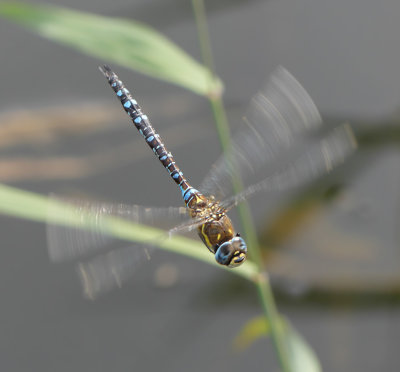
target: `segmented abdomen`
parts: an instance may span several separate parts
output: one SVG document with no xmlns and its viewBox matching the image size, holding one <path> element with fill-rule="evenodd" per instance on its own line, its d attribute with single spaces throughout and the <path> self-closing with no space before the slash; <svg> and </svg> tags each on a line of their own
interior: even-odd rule
<svg viewBox="0 0 400 372">
<path fill-rule="evenodd" d="M 153 151 L 163 165 L 167 170 L 172 178 L 180 188 L 185 202 L 188 205 L 197 190 L 191 187 L 176 164 L 172 155 L 166 148 L 160 136 L 156 133 L 147 116 L 142 111 L 136 100 L 132 98 L 131 94 L 118 77 L 107 65 L 100 68 L 100 69 L 107 79 L 110 85 L 118 97 L 125 111 L 129 115 L 139 132 L 144 138 L 146 142 Z"/>
</svg>

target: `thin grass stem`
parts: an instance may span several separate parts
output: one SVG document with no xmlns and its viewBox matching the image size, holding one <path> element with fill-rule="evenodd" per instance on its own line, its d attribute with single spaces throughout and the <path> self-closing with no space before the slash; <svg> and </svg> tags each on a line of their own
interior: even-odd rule
<svg viewBox="0 0 400 372">
<path fill-rule="evenodd" d="M 271 335 L 282 371 L 286 372 L 290 371 L 285 344 L 279 326 L 279 319 L 273 295 L 267 275 L 263 271 L 260 249 L 258 243 L 250 210 L 247 203 L 241 203 L 238 208 L 239 215 L 248 246 L 251 247 L 252 259 L 256 265 L 259 274 L 258 279 L 254 281 L 258 291 L 264 314 L 271 327 Z M 215 71 L 206 19 L 205 9 L 203 0 L 192 0 L 193 8 L 197 26 L 199 41 L 202 52 L 203 63 L 209 68 L 211 74 L 214 75 Z M 220 142 L 223 151 L 228 160 L 232 149 L 230 140 L 231 136 L 228 122 L 221 96 L 209 97 Z M 232 180 L 234 191 L 237 192 L 242 189 L 242 183 L 236 172 L 232 168 Z"/>
</svg>

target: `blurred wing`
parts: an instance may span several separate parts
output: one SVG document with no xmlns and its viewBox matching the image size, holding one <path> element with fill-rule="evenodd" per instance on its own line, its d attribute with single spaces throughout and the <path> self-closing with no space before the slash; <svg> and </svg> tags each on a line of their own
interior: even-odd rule
<svg viewBox="0 0 400 372">
<path fill-rule="evenodd" d="M 50 259 L 54 262 L 61 262 L 98 253 L 103 249 L 113 240 L 108 230 L 108 224 L 107 217 L 114 216 L 131 222 L 160 227 L 168 231 L 176 225 L 189 218 L 185 208 L 151 208 L 134 205 L 102 203 L 76 200 L 51 196 L 47 213 L 47 240 Z"/>
<path fill-rule="evenodd" d="M 238 194 L 222 203 L 225 208 L 229 209 L 260 191 L 280 191 L 298 187 L 324 174 L 328 173 L 347 158 L 356 149 L 357 145 L 354 135 L 349 125 L 346 124 L 336 128 L 327 136 L 319 142 L 315 143 L 311 143 L 307 150 L 296 159 L 286 165 L 285 169 L 272 174 L 268 177 L 255 184 L 250 186 Z"/>
<path fill-rule="evenodd" d="M 271 163 L 290 148 L 294 147 L 303 134 L 320 126 L 321 120 L 318 110 L 309 95 L 295 78 L 283 67 L 279 67 L 272 75 L 264 91 L 259 93 L 253 98 L 247 115 L 245 119 L 246 128 L 235 135 L 232 141 L 232 149 L 230 153 L 220 158 L 206 177 L 200 189 L 207 195 L 215 195 L 219 200 L 231 194 L 232 170 L 244 180 L 249 180 L 251 175 L 262 166 Z"/>
<path fill-rule="evenodd" d="M 80 262 L 77 267 L 83 290 L 84 296 L 88 299 L 94 300 L 98 296 L 123 285 L 121 284 L 130 278 L 139 264 L 148 256 L 148 252 L 139 245 L 134 247 L 126 247 L 114 250 L 97 256 L 86 262 Z"/>
<path fill-rule="evenodd" d="M 149 259 L 154 246 L 150 244 L 137 244 L 133 246 L 116 249 L 100 254 L 89 260 L 78 263 L 78 272 L 81 282 L 84 296 L 89 299 L 94 299 L 100 295 L 105 293 L 117 287 L 121 287 L 123 282 L 130 278 L 139 264 L 145 259 Z M 186 221 L 168 231 L 169 235 L 193 230 L 197 226 L 205 222 L 206 218 Z M 164 236 L 160 238 L 165 238 L 168 236 Z"/>
</svg>

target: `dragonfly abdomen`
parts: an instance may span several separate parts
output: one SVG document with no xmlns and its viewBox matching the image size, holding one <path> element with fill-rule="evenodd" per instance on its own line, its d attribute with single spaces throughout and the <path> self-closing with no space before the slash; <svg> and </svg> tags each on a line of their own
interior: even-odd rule
<svg viewBox="0 0 400 372">
<path fill-rule="evenodd" d="M 192 188 L 177 165 L 171 153 L 166 148 L 160 136 L 156 133 L 149 120 L 147 115 L 143 114 L 142 110 L 135 99 L 133 98 L 128 90 L 113 71 L 106 65 L 100 68 L 100 69 L 107 79 L 110 85 L 119 99 L 125 111 L 130 117 L 133 123 L 145 140 L 148 145 L 152 150 L 169 173 L 171 177 L 180 189 L 186 205 L 188 205 L 196 194 L 197 190 Z"/>
</svg>

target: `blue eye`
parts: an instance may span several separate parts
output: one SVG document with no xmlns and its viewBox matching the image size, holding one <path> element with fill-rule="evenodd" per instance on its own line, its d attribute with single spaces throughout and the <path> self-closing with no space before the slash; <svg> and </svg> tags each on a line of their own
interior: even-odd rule
<svg viewBox="0 0 400 372">
<path fill-rule="evenodd" d="M 230 242 L 226 242 L 219 246 L 215 254 L 215 258 L 218 263 L 222 265 L 228 265 L 231 259 L 232 254 Z"/>
<path fill-rule="evenodd" d="M 242 238 L 238 236 L 220 245 L 217 249 L 215 254 L 215 258 L 218 263 L 225 266 L 232 267 L 237 267 L 245 261 L 247 252 L 247 248 L 246 244 Z"/>
</svg>

